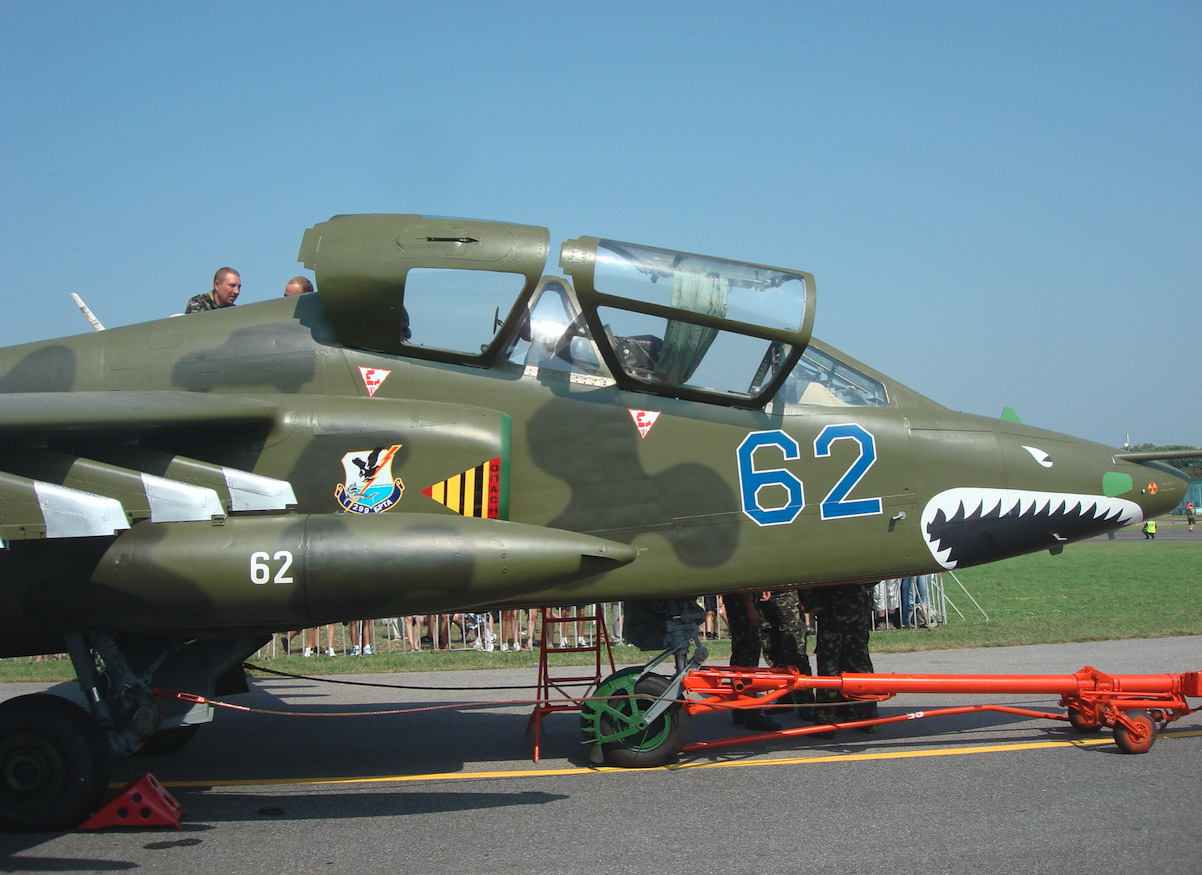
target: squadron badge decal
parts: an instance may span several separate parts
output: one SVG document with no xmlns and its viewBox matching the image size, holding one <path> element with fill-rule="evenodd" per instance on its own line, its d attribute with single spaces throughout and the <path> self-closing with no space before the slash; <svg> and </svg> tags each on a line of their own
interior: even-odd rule
<svg viewBox="0 0 1202 875">
<path fill-rule="evenodd" d="M 382 446 L 369 450 L 348 453 L 341 457 L 346 476 L 345 482 L 335 487 L 334 496 L 343 510 L 350 513 L 370 514 L 386 511 L 398 502 L 405 490 L 401 479 L 392 479 L 391 462 L 401 444 L 386 448 Z"/>
</svg>

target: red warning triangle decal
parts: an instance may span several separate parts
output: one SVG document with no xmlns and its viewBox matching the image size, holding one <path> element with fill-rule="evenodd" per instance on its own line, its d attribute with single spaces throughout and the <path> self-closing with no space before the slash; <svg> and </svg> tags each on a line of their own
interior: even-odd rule
<svg viewBox="0 0 1202 875">
<path fill-rule="evenodd" d="M 372 368 L 360 366 L 359 368 L 365 386 L 370 397 L 374 395 L 377 390 L 384 381 L 390 374 L 392 370 L 384 369 Z"/>
<path fill-rule="evenodd" d="M 628 409 L 642 438 L 646 437 L 660 414 L 658 411 Z"/>
</svg>

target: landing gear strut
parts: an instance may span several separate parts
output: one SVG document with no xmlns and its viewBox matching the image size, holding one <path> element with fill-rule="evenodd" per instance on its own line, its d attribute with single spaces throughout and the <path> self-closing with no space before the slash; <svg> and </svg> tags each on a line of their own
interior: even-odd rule
<svg viewBox="0 0 1202 875">
<path fill-rule="evenodd" d="M 0 831 L 37 832 L 74 828 L 95 811 L 108 786 L 112 752 L 125 755 L 137 752 L 160 754 L 177 751 L 195 735 L 200 724 L 212 719 L 212 706 L 159 698 L 152 691 L 151 680 L 171 689 L 191 691 L 204 696 L 225 695 L 247 691 L 240 663 L 263 643 L 263 635 L 188 641 L 147 636 L 65 633 L 64 638 L 91 714 L 65 698 L 44 694 L 25 696 L 0 703 Z"/>
</svg>

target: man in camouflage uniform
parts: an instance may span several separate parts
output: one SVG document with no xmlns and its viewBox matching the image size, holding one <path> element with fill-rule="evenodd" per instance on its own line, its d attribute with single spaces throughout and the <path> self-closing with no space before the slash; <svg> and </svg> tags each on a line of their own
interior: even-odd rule
<svg viewBox="0 0 1202 875">
<path fill-rule="evenodd" d="M 759 666 L 761 651 L 761 641 L 759 629 L 764 622 L 758 607 L 764 603 L 758 601 L 757 595 L 742 593 L 722 595 L 731 636 L 731 656 L 730 663 L 731 667 L 755 668 Z M 759 731 L 778 731 L 782 726 L 773 720 L 761 709 L 733 709 L 731 713 L 734 722 Z"/>
<path fill-rule="evenodd" d="M 758 603 L 764 621 L 758 626 L 765 659 L 772 667 L 781 668 L 794 665 L 802 674 L 809 676 L 811 672 L 807 652 L 807 630 L 797 589 L 773 591 L 769 599 Z M 792 693 L 792 701 L 799 705 L 798 713 L 804 719 L 815 720 L 813 709 L 805 706 L 814 704 L 814 690 L 805 690 Z"/>
<path fill-rule="evenodd" d="M 760 660 L 761 648 L 767 662 L 776 669 L 795 665 L 802 674 L 810 675 L 809 659 L 806 654 L 807 634 L 796 590 L 778 590 L 764 598 L 751 594 L 723 595 L 732 644 L 731 666 L 758 667 Z M 734 710 L 731 714 L 737 724 L 743 717 L 746 726 L 773 732 L 781 727 L 761 710 L 745 711 Z M 814 701 L 813 691 L 806 690 L 780 702 L 792 701 L 803 706 Z M 803 718 L 813 719 L 811 708 L 801 707 L 798 712 Z"/>
<path fill-rule="evenodd" d="M 814 588 L 803 593 L 806 606 L 817 613 L 818 628 L 815 653 L 818 676 L 837 676 L 845 672 L 869 673 L 874 671 L 869 652 L 869 634 L 872 622 L 871 588 L 860 583 Z M 869 701 L 846 707 L 817 709 L 817 722 L 826 723 L 876 718 L 877 702 Z M 816 697 L 819 703 L 849 700 L 833 690 L 819 690 Z M 872 732 L 876 727 L 865 727 L 863 731 Z"/>
<path fill-rule="evenodd" d="M 241 285 L 240 274 L 235 270 L 228 267 L 222 267 L 214 275 L 213 287 L 211 291 L 194 296 L 188 301 L 184 313 L 189 314 L 234 306 L 234 302 L 240 293 Z"/>
</svg>

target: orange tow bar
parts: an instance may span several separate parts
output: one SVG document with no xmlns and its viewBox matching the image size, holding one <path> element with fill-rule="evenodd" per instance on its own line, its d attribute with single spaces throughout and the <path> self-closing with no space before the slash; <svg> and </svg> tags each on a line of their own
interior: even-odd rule
<svg viewBox="0 0 1202 875">
<path fill-rule="evenodd" d="M 818 725 L 685 745 L 682 751 L 698 751 L 780 737 L 821 733 L 938 716 L 989 711 L 1067 721 L 1081 733 L 1097 732 L 1104 726 L 1113 726 L 1116 744 L 1124 753 L 1143 753 L 1152 747 L 1158 729 L 1199 709 L 1191 709 L 1186 698 L 1202 698 L 1202 672 L 1154 675 L 1109 675 L 1088 666 L 1072 675 L 946 675 L 924 674 L 846 674 L 836 677 L 806 676 L 793 669 L 756 669 L 713 667 L 694 668 L 683 676 L 683 709 L 691 714 L 714 711 L 771 706 L 796 690 L 835 690 L 849 700 L 884 701 L 900 693 L 1003 694 L 1058 694 L 1066 715 L 1001 705 L 976 705 L 920 711 L 896 716 Z"/>
</svg>

